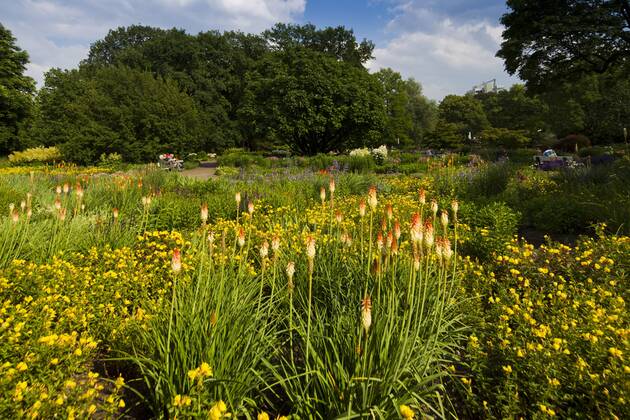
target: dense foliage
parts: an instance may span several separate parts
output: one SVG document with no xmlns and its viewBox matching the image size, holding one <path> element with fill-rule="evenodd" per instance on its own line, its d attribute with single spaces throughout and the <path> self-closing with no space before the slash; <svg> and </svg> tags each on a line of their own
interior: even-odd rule
<svg viewBox="0 0 630 420">
<path fill-rule="evenodd" d="M 28 61 L 28 54 L 16 45 L 16 41 L 9 30 L 0 23 L 0 154 L 6 154 L 21 147 L 25 135 L 25 123 L 32 113 L 33 103 L 33 94 L 35 90 L 35 84 L 33 79 L 24 75 Z"/>
<path fill-rule="evenodd" d="M 128 161 L 148 161 L 154 159 L 156 153 L 175 152 L 180 154 L 198 150 L 201 146 L 200 123 L 195 102 L 182 92 L 174 81 L 155 77 L 149 73 L 123 67 L 86 68 L 66 71 L 52 70 L 47 74 L 46 83 L 39 96 L 41 118 L 34 124 L 33 137 L 47 145 L 57 145 L 65 156 L 76 162 L 83 163 L 96 163 L 102 154 L 119 153 Z"/>
<path fill-rule="evenodd" d="M 550 86 L 559 81 L 571 81 L 583 74 L 601 73 L 620 68 L 625 69 L 627 78 L 630 61 L 630 2 L 626 0 L 581 0 L 540 2 L 533 0 L 507 0 L 509 11 L 502 17 L 501 22 L 506 28 L 503 34 L 504 41 L 497 55 L 505 59 L 506 69 L 510 74 L 517 74 L 532 87 L 540 88 Z"/>
</svg>

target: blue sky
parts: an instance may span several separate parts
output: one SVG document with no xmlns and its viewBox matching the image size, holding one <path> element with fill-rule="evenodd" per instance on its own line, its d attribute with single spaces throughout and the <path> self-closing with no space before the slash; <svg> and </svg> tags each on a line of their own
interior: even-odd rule
<svg viewBox="0 0 630 420">
<path fill-rule="evenodd" d="M 387 66 L 400 72 L 405 77 L 413 77 L 422 84 L 426 95 L 437 100 L 450 93 L 462 94 L 476 84 L 495 77 L 503 87 L 519 81 L 503 72 L 503 62 L 494 56 L 501 41 L 500 15 L 506 11 L 504 1 L 496 0 L 203 0 L 1 0 L 3 4 L 0 22 L 12 31 L 20 46 L 28 51 L 32 59 L 27 72 L 41 84 L 44 72 L 51 67 L 73 68 L 86 56 L 91 43 L 105 36 L 109 29 L 137 23 L 167 28 L 176 27 L 185 29 L 191 33 L 212 29 L 235 30 L 257 33 L 271 26 L 276 22 L 314 23 L 318 26 L 332 26 L 343 25 L 353 29 L 359 39 L 367 38 L 375 43 L 374 59 L 368 63 L 371 72 Z"/>
</svg>

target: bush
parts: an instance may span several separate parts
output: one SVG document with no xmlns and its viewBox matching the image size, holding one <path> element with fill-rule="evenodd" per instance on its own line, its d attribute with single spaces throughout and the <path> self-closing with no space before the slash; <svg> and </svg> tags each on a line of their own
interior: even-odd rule
<svg viewBox="0 0 630 420">
<path fill-rule="evenodd" d="M 269 166 L 266 159 L 259 154 L 253 152 L 249 152 L 242 149 L 230 149 L 216 159 L 220 166 L 227 166 L 245 168 L 255 165 L 262 166 Z"/>
<path fill-rule="evenodd" d="M 581 148 L 592 146 L 589 138 L 584 135 L 580 134 L 570 134 L 561 139 L 555 144 L 555 148 L 556 148 L 562 151 L 571 153 L 577 151 Z"/>
<path fill-rule="evenodd" d="M 363 173 L 370 172 L 374 170 L 375 166 L 375 162 L 372 156 L 368 154 L 367 156 L 350 156 L 347 161 L 348 166 L 348 170 L 352 172 Z"/>
<path fill-rule="evenodd" d="M 476 205 L 472 203 L 463 203 L 461 206 L 461 221 L 467 226 L 463 229 L 471 230 L 468 234 L 464 234 L 465 239 L 462 244 L 462 253 L 480 260 L 487 260 L 495 253 L 503 249 L 506 243 L 510 241 L 517 232 L 520 215 L 505 204 L 497 202 L 484 206 Z"/>
<path fill-rule="evenodd" d="M 30 148 L 23 151 L 17 151 L 10 154 L 8 158 L 11 165 L 17 165 L 37 163 L 48 163 L 58 161 L 62 158 L 60 151 L 57 147 L 45 147 L 41 146 L 39 147 Z"/>
<path fill-rule="evenodd" d="M 109 167 L 115 167 L 119 166 L 122 162 L 122 157 L 120 154 L 116 153 L 108 153 L 110 154 L 103 153 L 100 157 L 99 164 L 100 166 Z"/>
<path fill-rule="evenodd" d="M 582 148 L 578 150 L 578 156 L 580 157 L 609 155 L 613 155 L 613 151 L 611 147 L 594 146 L 592 147 L 588 147 Z"/>
</svg>

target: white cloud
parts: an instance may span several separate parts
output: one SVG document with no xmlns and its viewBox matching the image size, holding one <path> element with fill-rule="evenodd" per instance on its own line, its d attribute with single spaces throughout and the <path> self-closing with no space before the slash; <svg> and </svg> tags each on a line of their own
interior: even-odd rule
<svg viewBox="0 0 630 420">
<path fill-rule="evenodd" d="M 446 16 L 442 16 L 426 8 L 414 6 L 413 2 L 398 4 L 394 10 L 399 13 L 388 23 L 388 28 L 393 35 L 390 40 L 374 51 L 375 58 L 368 64 L 371 70 L 376 71 L 381 68 L 390 67 L 398 71 L 405 77 L 413 77 L 423 85 L 424 94 L 434 99 L 440 99 L 451 93 L 462 94 L 480 82 L 495 78 L 500 85 L 509 86 L 519 80 L 509 76 L 503 71 L 503 61 L 495 56 L 502 40 L 503 27 L 485 20 L 475 21 L 455 21 Z"/>
<path fill-rule="evenodd" d="M 43 73 L 51 67 L 72 68 L 77 66 L 80 60 L 86 58 L 90 44 L 104 37 L 110 29 L 135 24 L 139 24 L 169 28 L 183 28 L 192 33 L 214 29 L 225 30 L 240 30 L 246 32 L 259 32 L 278 22 L 294 21 L 304 13 L 306 0 L 131 0 L 12 0 L 3 5 L 2 24 L 9 28 L 17 39 L 18 45 L 29 53 L 31 62 L 26 72 L 42 85 Z"/>
</svg>

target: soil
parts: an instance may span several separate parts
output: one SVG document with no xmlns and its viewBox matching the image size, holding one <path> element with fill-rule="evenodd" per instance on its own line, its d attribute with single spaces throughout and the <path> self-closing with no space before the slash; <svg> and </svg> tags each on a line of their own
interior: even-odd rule
<svg viewBox="0 0 630 420">
<path fill-rule="evenodd" d="M 217 166 L 217 162 L 201 162 L 199 167 L 192 169 L 182 171 L 181 174 L 182 175 L 198 179 L 199 180 L 206 180 L 215 178 L 215 174 Z"/>
</svg>

